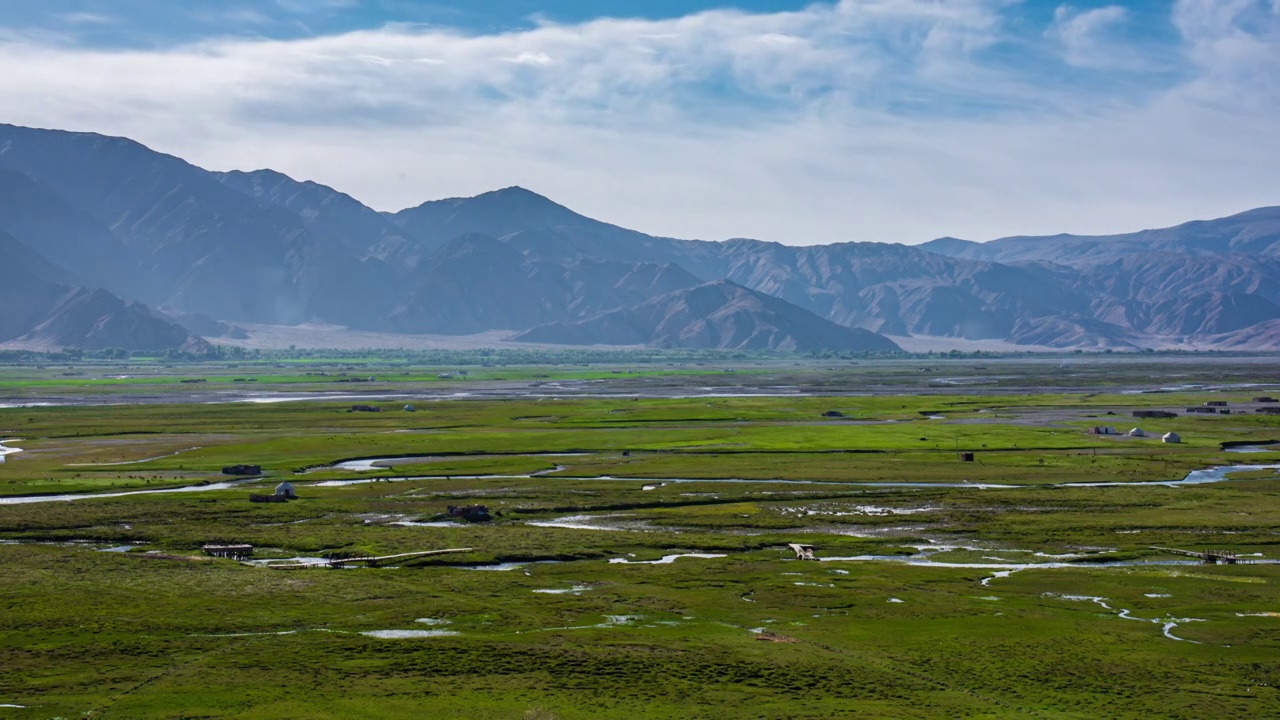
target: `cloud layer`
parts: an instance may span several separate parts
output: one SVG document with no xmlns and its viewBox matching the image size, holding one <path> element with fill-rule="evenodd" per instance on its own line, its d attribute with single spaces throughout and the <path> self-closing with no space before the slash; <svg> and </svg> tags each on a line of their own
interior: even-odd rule
<svg viewBox="0 0 1280 720">
<path fill-rule="evenodd" d="M 1166 18 L 1168 38 L 1144 36 L 1125 6 L 1060 7 L 1039 28 L 1021 5 L 1003 0 L 842 0 L 787 13 L 704 12 L 667 20 L 602 19 L 575 25 L 543 23 L 531 29 L 487 35 L 405 24 L 294 40 L 215 38 L 174 47 L 100 50 L 69 36 L 0 29 L 0 92 L 6 99 L 0 121 L 122 134 L 214 169 L 268 167 L 335 186 L 382 210 L 520 183 L 593 216 L 651 232 L 686 237 L 750 236 L 796 244 L 852 240 L 923 241 L 945 233 L 982 239 L 1011 233 L 1120 231 L 1280 203 L 1280 13 L 1270 0 L 1178 0 Z"/>
</svg>

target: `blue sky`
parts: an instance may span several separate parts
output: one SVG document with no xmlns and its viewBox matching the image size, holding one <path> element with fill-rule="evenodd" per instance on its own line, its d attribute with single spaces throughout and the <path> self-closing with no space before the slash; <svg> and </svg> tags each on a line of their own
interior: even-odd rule
<svg viewBox="0 0 1280 720">
<path fill-rule="evenodd" d="M 407 23 L 456 28 L 473 33 L 509 32 L 534 27 L 538 22 L 579 23 L 603 17 L 661 19 L 677 18 L 709 10 L 728 9 L 761 14 L 800 11 L 816 3 L 809 0 L 460 0 L 151 0 L 0 0 L 5 26 L 39 29 L 61 33 L 72 33 L 90 44 L 130 47 L 170 44 L 228 35 L 279 38 L 295 38 L 382 27 L 392 23 Z M 1171 38 L 1175 32 L 1168 13 L 1169 0 L 1132 0 L 1122 3 L 1132 19 L 1123 32 L 1134 37 Z M 1009 15 L 1030 26 L 1047 25 L 1062 2 L 1056 0 L 1025 0 L 1009 3 Z M 1105 0 L 1085 0 L 1068 4 L 1083 11 L 1113 5 Z"/>
<path fill-rule="evenodd" d="M 1280 0 L 833 0 L 809 3 L 786 0 L 468 0 L 0 0 L 0 122 L 118 133 L 215 169 L 268 167 L 335 186 L 382 210 L 520 183 L 593 216 L 655 233 L 708 238 L 747 236 L 798 244 L 851 240 L 919 242 L 944 234 L 983 239 L 1007 234 L 1123 231 L 1221 215 L 1280 201 Z"/>
</svg>

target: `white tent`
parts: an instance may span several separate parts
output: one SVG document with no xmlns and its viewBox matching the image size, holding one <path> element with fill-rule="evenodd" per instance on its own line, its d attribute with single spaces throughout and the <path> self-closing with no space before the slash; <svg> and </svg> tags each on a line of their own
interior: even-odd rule
<svg viewBox="0 0 1280 720">
<path fill-rule="evenodd" d="M 289 498 L 296 497 L 295 489 L 290 482 L 283 482 L 277 486 L 275 490 L 275 495 L 280 496 L 282 495 Z"/>
<path fill-rule="evenodd" d="M 416 408 L 411 404 L 409 404 L 404 406 L 403 411 L 406 412 L 415 412 Z"/>
<path fill-rule="evenodd" d="M 1181 442 L 1181 438 L 1176 432 L 1170 432 L 1164 435 L 1162 439 L 1164 443 L 1176 444 Z"/>
<path fill-rule="evenodd" d="M 1139 428 L 1133 428 L 1128 434 L 1129 437 L 1146 437 L 1147 435 L 1143 429 Z"/>
</svg>

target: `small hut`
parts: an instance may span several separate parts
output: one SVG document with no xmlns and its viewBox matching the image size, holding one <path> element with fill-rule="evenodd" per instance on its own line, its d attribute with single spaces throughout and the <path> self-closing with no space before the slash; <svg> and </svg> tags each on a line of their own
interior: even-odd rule
<svg viewBox="0 0 1280 720">
<path fill-rule="evenodd" d="M 1131 437 L 1140 438 L 1147 437 L 1147 433 L 1143 429 L 1135 427 L 1129 431 L 1128 436 Z"/>
<path fill-rule="evenodd" d="M 276 488 L 274 494 L 277 496 L 281 496 L 292 499 L 297 497 L 294 487 L 292 484 L 286 481 L 279 484 Z"/>
<path fill-rule="evenodd" d="M 1175 432 L 1169 432 L 1163 436 L 1162 441 L 1169 444 L 1176 444 L 1181 443 L 1181 437 Z"/>
<path fill-rule="evenodd" d="M 411 413 L 416 412 L 416 408 L 411 404 L 404 405 L 403 411 Z"/>
</svg>

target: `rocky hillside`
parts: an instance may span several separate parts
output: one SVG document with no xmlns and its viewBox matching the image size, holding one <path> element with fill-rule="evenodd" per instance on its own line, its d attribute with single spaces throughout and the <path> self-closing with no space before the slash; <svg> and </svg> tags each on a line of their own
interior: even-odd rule
<svg viewBox="0 0 1280 720">
<path fill-rule="evenodd" d="M 558 323 L 537 327 L 516 337 L 518 341 L 576 345 L 645 345 L 664 348 L 704 348 L 804 352 L 822 350 L 859 353 L 900 351 L 899 347 L 884 337 L 866 330 L 841 326 L 772 296 L 742 287 L 730 281 L 722 280 L 660 296 L 634 307 L 621 308 L 574 323 Z"/>
</svg>

